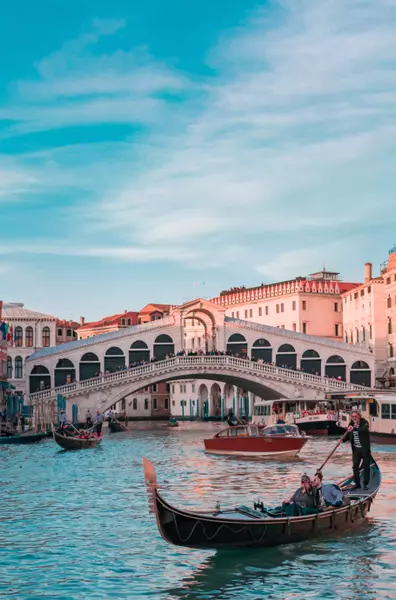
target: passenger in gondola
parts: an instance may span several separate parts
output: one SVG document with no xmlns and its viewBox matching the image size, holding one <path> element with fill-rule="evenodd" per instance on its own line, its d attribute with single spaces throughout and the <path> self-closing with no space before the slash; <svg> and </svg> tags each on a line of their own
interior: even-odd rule
<svg viewBox="0 0 396 600">
<path fill-rule="evenodd" d="M 367 490 L 368 488 L 370 477 L 370 467 L 371 449 L 369 428 L 369 424 L 367 420 L 363 418 L 358 410 L 354 409 L 351 413 L 351 421 L 347 429 L 348 435 L 343 442 L 345 442 L 349 440 L 352 448 L 353 462 L 353 471 L 355 484 L 354 489 L 361 489 L 360 474 L 360 470 L 363 466 L 363 479 L 364 489 Z"/>
<path fill-rule="evenodd" d="M 301 485 L 295 492 L 290 499 L 283 501 L 282 507 L 287 516 L 297 516 L 304 513 L 309 515 L 309 512 L 317 512 L 318 508 L 318 496 L 315 489 L 312 485 L 312 483 L 308 475 L 304 473 L 301 478 Z"/>
<path fill-rule="evenodd" d="M 323 484 L 323 475 L 321 471 L 318 471 L 312 481 L 312 484 L 315 490 L 317 496 L 316 501 L 318 507 L 323 508 L 327 506 L 331 506 L 338 507 L 342 506 L 347 498 L 342 491 L 337 485 L 333 484 Z"/>
</svg>

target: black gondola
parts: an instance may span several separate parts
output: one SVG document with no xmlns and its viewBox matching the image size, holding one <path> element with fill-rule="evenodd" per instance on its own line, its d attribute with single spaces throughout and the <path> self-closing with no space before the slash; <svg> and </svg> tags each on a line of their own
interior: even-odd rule
<svg viewBox="0 0 396 600">
<path fill-rule="evenodd" d="M 244 506 L 222 509 L 218 507 L 213 511 L 192 512 L 172 507 L 159 493 L 154 466 L 147 459 L 143 459 L 145 480 L 149 497 L 149 507 L 155 514 L 158 528 L 163 538 L 171 544 L 188 547 L 205 549 L 271 546 L 292 543 L 319 536 L 356 529 L 363 524 L 381 484 L 381 472 L 373 458 L 370 467 L 370 485 L 368 490 L 351 490 L 352 476 L 337 484 L 344 491 L 349 503 L 338 508 L 328 507 L 316 513 L 302 516 L 290 517 L 269 510 L 264 512 Z"/>
<path fill-rule="evenodd" d="M 128 430 L 128 427 L 119 421 L 113 420 L 109 422 L 108 427 L 110 431 L 110 432 L 114 433 L 119 432 L 123 432 Z"/>
</svg>

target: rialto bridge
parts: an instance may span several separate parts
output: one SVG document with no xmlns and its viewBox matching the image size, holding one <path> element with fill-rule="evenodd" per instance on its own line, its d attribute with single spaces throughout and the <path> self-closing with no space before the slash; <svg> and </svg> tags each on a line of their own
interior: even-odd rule
<svg viewBox="0 0 396 600">
<path fill-rule="evenodd" d="M 118 331 L 41 350 L 30 356 L 26 362 L 26 373 L 29 380 L 29 403 L 53 403 L 59 395 L 66 397 L 68 413 L 72 404 L 77 404 L 80 410 L 105 410 L 124 398 L 158 382 L 188 379 L 202 379 L 222 382 L 243 388 L 264 399 L 273 399 L 285 397 L 322 397 L 328 391 L 360 389 L 362 385 L 370 388 L 374 375 L 374 356 L 365 349 L 332 340 L 310 336 L 282 329 L 225 317 L 225 309 L 201 298 L 174 309 L 168 317 L 150 323 L 122 329 Z M 206 351 L 200 355 L 182 355 L 186 348 L 190 348 L 191 321 L 196 322 L 201 329 Z"/>
</svg>

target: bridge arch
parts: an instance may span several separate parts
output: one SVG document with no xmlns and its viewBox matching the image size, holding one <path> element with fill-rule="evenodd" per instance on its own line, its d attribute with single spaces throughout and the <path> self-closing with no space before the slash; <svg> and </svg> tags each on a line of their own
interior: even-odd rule
<svg viewBox="0 0 396 600">
<path fill-rule="evenodd" d="M 75 380 L 76 372 L 73 362 L 69 359 L 65 358 L 60 358 L 57 363 L 54 371 L 55 379 L 55 387 L 59 387 L 68 383 L 71 383 Z"/>
<path fill-rule="evenodd" d="M 221 389 L 219 384 L 216 382 L 212 384 L 210 392 L 211 402 L 210 412 L 211 416 L 217 417 L 221 417 Z"/>
<path fill-rule="evenodd" d="M 245 337 L 241 334 L 235 333 L 228 338 L 226 350 L 228 354 L 240 354 L 246 356 L 248 348 L 248 344 Z"/>
<path fill-rule="evenodd" d="M 208 388 L 206 384 L 203 383 L 199 386 L 197 398 L 199 415 L 203 418 L 209 416 L 209 395 Z"/>
<path fill-rule="evenodd" d="M 303 352 L 300 363 L 300 367 L 302 371 L 313 374 L 317 375 L 321 375 L 321 366 L 322 362 L 319 354 L 315 349 L 310 349 Z"/>
<path fill-rule="evenodd" d="M 124 353 L 122 349 L 116 346 L 113 346 L 106 350 L 104 361 L 104 368 L 105 372 L 107 371 L 111 373 L 124 368 L 125 366 L 125 357 Z"/>
<path fill-rule="evenodd" d="M 81 358 L 79 362 L 79 380 L 82 381 L 93 378 L 101 371 L 101 367 L 100 362 L 98 357 L 95 353 L 91 352 L 86 352 Z"/>
<path fill-rule="evenodd" d="M 267 339 L 263 338 L 259 338 L 253 343 L 251 353 L 251 358 L 255 360 L 262 360 L 266 363 L 272 363 L 272 350 L 271 343 Z"/>
<path fill-rule="evenodd" d="M 166 334 L 162 334 L 157 336 L 154 342 L 154 356 L 156 360 L 164 360 L 167 355 L 174 355 L 174 343 L 172 337 Z"/>
<path fill-rule="evenodd" d="M 327 359 L 325 369 L 325 375 L 330 378 L 338 379 L 342 381 L 346 381 L 346 364 L 344 358 L 338 355 L 332 355 Z"/>
<path fill-rule="evenodd" d="M 148 362 L 150 359 L 150 351 L 148 347 L 147 343 L 141 340 L 135 340 L 131 345 L 129 351 L 129 364 L 132 364 L 144 361 L 144 362 Z"/>
<path fill-rule="evenodd" d="M 364 385 L 362 386 L 371 387 L 371 370 L 368 364 L 364 361 L 357 361 L 352 364 L 350 375 L 350 380 L 351 384 Z"/>
<path fill-rule="evenodd" d="M 276 365 L 286 368 L 292 369 L 296 369 L 297 365 L 297 354 L 295 348 L 290 344 L 282 344 L 278 349 L 276 357 Z"/>
<path fill-rule="evenodd" d="M 30 393 L 34 393 L 43 390 L 51 388 L 51 376 L 48 368 L 43 365 L 35 365 L 32 370 L 29 377 L 29 387 Z"/>
</svg>

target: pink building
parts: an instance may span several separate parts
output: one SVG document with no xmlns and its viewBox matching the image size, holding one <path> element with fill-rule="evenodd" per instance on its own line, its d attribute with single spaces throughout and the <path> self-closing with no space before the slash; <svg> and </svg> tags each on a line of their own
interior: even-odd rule
<svg viewBox="0 0 396 600">
<path fill-rule="evenodd" d="M 0 325 L 2 328 L 0 331 L 0 408 L 4 403 L 4 393 L 8 386 L 7 379 L 7 345 L 5 327 L 5 323 L 2 318 L 3 301 L 0 301 Z"/>
<path fill-rule="evenodd" d="M 310 335 L 343 340 L 342 294 L 355 288 L 360 284 L 340 281 L 338 273 L 324 270 L 306 277 L 300 277 L 293 280 L 250 288 L 233 288 L 222 293 L 211 301 L 226 308 L 226 316 L 282 328 Z"/>
<path fill-rule="evenodd" d="M 389 382 L 392 387 L 396 386 L 396 246 L 389 251 L 389 256 L 387 262 L 382 267 L 382 275 L 384 283 L 384 291 L 383 300 L 385 319 L 387 360 L 389 369 L 388 372 Z"/>
</svg>

